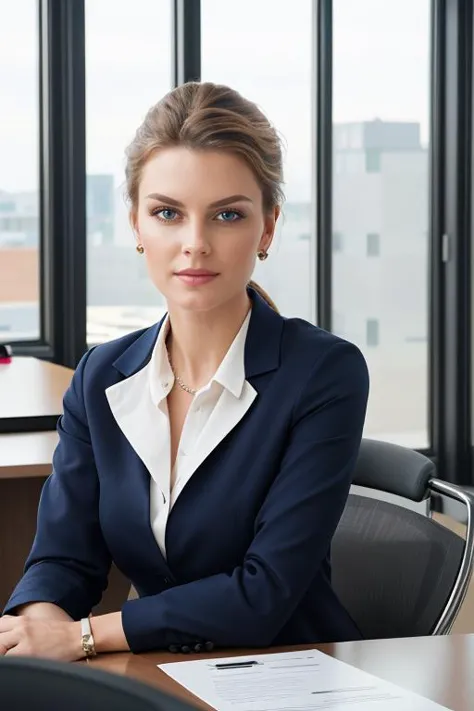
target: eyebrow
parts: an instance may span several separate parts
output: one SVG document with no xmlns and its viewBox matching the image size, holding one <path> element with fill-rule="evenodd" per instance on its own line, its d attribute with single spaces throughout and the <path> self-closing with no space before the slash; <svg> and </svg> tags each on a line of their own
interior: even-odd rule
<svg viewBox="0 0 474 711">
<path fill-rule="evenodd" d="M 224 206 L 236 202 L 241 202 L 243 201 L 252 203 L 253 201 L 249 197 L 242 194 L 237 194 L 220 199 L 214 202 L 210 203 L 209 207 L 212 208 Z M 163 203 L 182 208 L 185 207 L 183 203 L 175 199 L 165 195 L 157 193 L 152 193 L 145 196 L 148 198 L 163 202 Z"/>
</svg>

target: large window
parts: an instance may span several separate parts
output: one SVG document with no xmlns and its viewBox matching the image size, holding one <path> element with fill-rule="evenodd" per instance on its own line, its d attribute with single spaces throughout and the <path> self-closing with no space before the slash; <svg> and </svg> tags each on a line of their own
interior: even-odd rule
<svg viewBox="0 0 474 711">
<path fill-rule="evenodd" d="M 38 24 L 36 0 L 17 0 L 0 5 L 0 98 L 1 110 L 0 153 L 0 343 L 6 343 L 38 339 L 40 335 L 39 296 L 40 291 L 39 278 L 38 162 Z"/>
<path fill-rule="evenodd" d="M 173 77 L 227 83 L 258 104 L 283 136 L 286 203 L 268 261 L 257 262 L 254 278 L 271 294 L 283 314 L 317 321 L 360 346 L 370 366 L 371 386 L 365 435 L 427 450 L 436 458 L 441 478 L 465 484 L 472 461 L 468 422 L 473 343 L 471 336 L 474 304 L 464 298 L 472 279 L 472 161 L 473 127 L 472 120 L 473 40 L 471 3 L 460 0 L 297 0 L 188 1 L 168 0 L 5 0 L 0 8 L 0 342 L 13 343 L 15 354 L 40 356 L 75 366 L 87 347 L 156 322 L 166 305 L 147 275 L 146 261 L 137 254 L 124 197 L 124 152 L 149 108 L 172 87 Z M 83 161 L 84 116 L 86 120 L 86 170 Z M 44 204 L 43 234 L 39 218 Z"/>
<path fill-rule="evenodd" d="M 128 211 L 124 196 L 124 151 L 149 108 L 171 89 L 171 0 L 136 0 L 132 3 L 121 3 L 114 0 L 86 0 L 86 44 L 87 220 L 87 293 L 88 297 L 87 326 L 89 344 L 98 343 L 150 324 L 159 319 L 165 309 L 163 299 L 152 284 L 146 272 L 144 260 L 137 255 L 133 236 L 128 220 Z"/>
<path fill-rule="evenodd" d="M 333 231 L 345 234 L 344 251 L 333 251 L 333 308 L 344 328 L 339 334 L 359 344 L 366 356 L 371 374 L 371 390 L 365 434 L 420 448 L 428 446 L 428 342 L 428 189 L 430 14 L 430 0 L 334 0 L 333 149 L 334 154 L 333 189 Z M 379 235 L 383 235 L 383 250 L 379 246 Z"/>
<path fill-rule="evenodd" d="M 268 260 L 257 265 L 254 277 L 269 293 L 286 316 L 299 316 L 310 320 L 314 318 L 314 298 L 311 291 L 311 240 L 314 233 L 311 223 L 312 114 L 311 110 L 312 82 L 311 66 L 312 0 L 302 0 L 292 5 L 289 16 L 287 2 L 264 0 L 241 0 L 237 8 L 219 0 L 202 0 L 202 80 L 227 84 L 258 104 L 283 136 L 285 148 L 285 190 L 287 200 L 279 229 Z"/>
</svg>

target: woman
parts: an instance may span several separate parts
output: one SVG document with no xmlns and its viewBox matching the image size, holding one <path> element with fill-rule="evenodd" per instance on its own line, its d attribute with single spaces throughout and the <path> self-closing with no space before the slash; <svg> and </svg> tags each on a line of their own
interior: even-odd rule
<svg viewBox="0 0 474 711">
<path fill-rule="evenodd" d="M 259 646 L 356 639 L 361 635 L 330 586 L 329 547 L 347 498 L 363 428 L 368 388 L 366 364 L 357 347 L 298 319 L 282 319 L 269 299 L 250 279 L 257 258 L 268 257 L 282 200 L 282 156 L 276 132 L 258 108 L 231 89 L 207 83 L 190 83 L 174 90 L 150 110 L 129 149 L 126 173 L 133 231 L 156 288 L 167 298 L 168 313 L 161 323 L 90 350 L 81 360 L 65 398 L 52 474 L 42 491 L 36 537 L 22 578 L 9 601 L 0 624 L 0 651 L 6 655 L 25 654 L 71 660 L 105 651 L 167 649 L 172 651 L 209 650 L 214 646 Z M 112 559 L 134 585 L 140 598 L 127 601 L 120 612 L 88 618 L 103 593 Z"/>
</svg>

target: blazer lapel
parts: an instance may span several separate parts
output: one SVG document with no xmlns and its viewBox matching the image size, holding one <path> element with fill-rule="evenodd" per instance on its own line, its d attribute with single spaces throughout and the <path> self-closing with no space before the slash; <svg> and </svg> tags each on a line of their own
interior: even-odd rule
<svg viewBox="0 0 474 711">
<path fill-rule="evenodd" d="M 171 501 L 173 505 L 189 480 L 203 462 L 218 445 L 234 428 L 244 416 L 257 396 L 257 391 L 246 380 L 239 399 L 231 393 L 224 389 L 196 444 L 194 452 L 182 462 L 182 470 L 180 465 L 180 474 L 173 488 Z"/>
<path fill-rule="evenodd" d="M 249 294 L 253 303 L 252 312 L 245 347 L 245 374 L 248 381 L 257 376 L 276 370 L 280 364 L 280 350 L 284 319 L 275 311 L 253 290 L 249 288 Z"/>
<path fill-rule="evenodd" d="M 169 498 L 170 449 L 169 442 L 169 422 L 167 417 L 152 401 L 149 385 L 149 366 L 147 366 L 128 378 L 106 389 L 106 396 L 113 415 L 119 427 L 158 485 L 165 497 Z"/>
</svg>

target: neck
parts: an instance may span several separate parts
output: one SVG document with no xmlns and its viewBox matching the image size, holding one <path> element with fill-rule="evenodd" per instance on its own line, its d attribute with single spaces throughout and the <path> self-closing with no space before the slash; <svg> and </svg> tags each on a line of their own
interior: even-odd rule
<svg viewBox="0 0 474 711">
<path fill-rule="evenodd" d="M 175 308 L 170 304 L 168 309 L 170 325 L 170 332 L 167 344 L 169 355 L 174 369 L 184 383 L 190 387 L 197 390 L 207 384 L 214 375 L 232 343 L 248 313 L 251 303 L 249 297 L 245 294 L 227 303 L 222 307 L 205 312 L 194 312 Z"/>
</svg>

